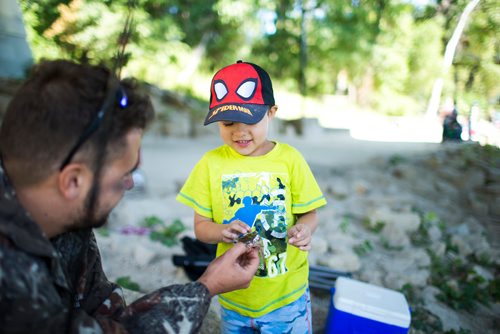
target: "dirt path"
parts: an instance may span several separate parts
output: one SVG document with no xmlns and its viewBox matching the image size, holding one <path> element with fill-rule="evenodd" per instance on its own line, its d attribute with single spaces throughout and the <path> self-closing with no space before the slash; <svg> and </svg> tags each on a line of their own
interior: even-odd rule
<svg viewBox="0 0 500 334">
<path fill-rule="evenodd" d="M 347 130 L 325 130 L 319 127 L 311 130 L 310 134 L 300 137 L 289 135 L 271 134 L 271 139 L 287 143 L 297 148 L 304 156 L 314 171 L 319 171 L 324 168 L 364 164 L 374 157 L 387 157 L 395 155 L 413 155 L 438 150 L 442 144 L 430 143 L 414 143 L 380 142 L 357 140 L 352 138 Z M 155 180 L 147 184 L 152 194 L 164 194 L 171 191 L 175 191 L 174 186 L 183 183 L 196 163 L 205 152 L 220 145 L 222 140 L 216 135 L 207 135 L 196 139 L 165 137 L 154 135 L 147 135 L 144 140 L 142 150 L 142 168 L 148 180 Z"/>
</svg>

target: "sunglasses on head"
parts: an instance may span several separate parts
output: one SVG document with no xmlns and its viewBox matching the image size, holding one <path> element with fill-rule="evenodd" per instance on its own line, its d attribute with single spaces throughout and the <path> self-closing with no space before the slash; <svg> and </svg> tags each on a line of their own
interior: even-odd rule
<svg viewBox="0 0 500 334">
<path fill-rule="evenodd" d="M 86 127 L 64 160 L 60 167 L 60 170 L 63 170 L 71 161 L 76 153 L 81 147 L 90 137 L 93 133 L 97 131 L 102 123 L 105 116 L 114 109 L 114 106 L 117 105 L 123 110 L 128 104 L 128 99 L 125 91 L 121 85 L 116 86 L 109 88 L 102 106 Z"/>
</svg>

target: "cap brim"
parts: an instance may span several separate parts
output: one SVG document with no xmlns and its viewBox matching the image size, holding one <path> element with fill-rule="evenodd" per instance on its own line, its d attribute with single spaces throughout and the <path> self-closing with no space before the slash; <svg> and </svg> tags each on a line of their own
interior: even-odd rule
<svg viewBox="0 0 500 334">
<path fill-rule="evenodd" d="M 210 109 L 204 121 L 204 126 L 214 122 L 223 121 L 238 122 L 248 124 L 254 124 L 259 122 L 264 116 L 270 107 L 266 105 L 250 104 L 224 104 Z"/>
</svg>

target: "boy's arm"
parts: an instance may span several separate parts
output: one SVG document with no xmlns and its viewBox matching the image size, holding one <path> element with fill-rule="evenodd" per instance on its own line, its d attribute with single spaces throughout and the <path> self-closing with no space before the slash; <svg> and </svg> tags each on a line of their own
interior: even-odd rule
<svg viewBox="0 0 500 334">
<path fill-rule="evenodd" d="M 194 230 L 197 239 L 203 242 L 212 244 L 222 242 L 230 243 L 234 240 L 241 234 L 251 231 L 248 225 L 238 220 L 233 221 L 229 224 L 219 224 L 214 222 L 213 219 L 203 216 L 195 212 L 194 221 Z"/>
<path fill-rule="evenodd" d="M 311 211 L 298 215 L 298 218 L 296 224 L 288 230 L 289 244 L 293 245 L 304 251 L 307 251 L 311 249 L 311 245 L 312 235 L 316 229 L 318 224 L 318 219 L 316 210 L 311 210 Z"/>
</svg>

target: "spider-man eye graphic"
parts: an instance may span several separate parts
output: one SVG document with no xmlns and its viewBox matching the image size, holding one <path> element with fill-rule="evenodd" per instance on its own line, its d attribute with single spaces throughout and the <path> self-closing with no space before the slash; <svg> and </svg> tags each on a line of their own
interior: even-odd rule
<svg viewBox="0 0 500 334">
<path fill-rule="evenodd" d="M 219 80 L 214 83 L 214 91 L 216 96 L 216 100 L 219 101 L 220 101 L 228 94 L 228 90 L 224 82 L 225 81 Z"/>
<path fill-rule="evenodd" d="M 257 83 L 257 79 L 251 78 L 250 78 L 241 83 L 239 87 L 237 88 L 236 93 L 244 100 L 251 100 L 256 91 Z"/>
</svg>

